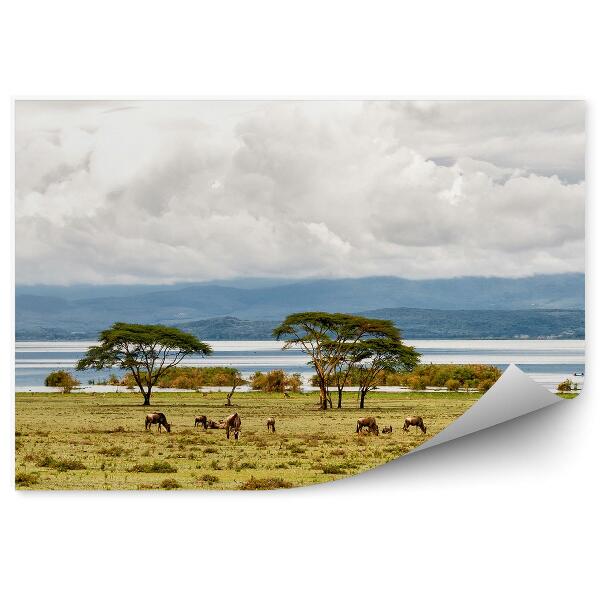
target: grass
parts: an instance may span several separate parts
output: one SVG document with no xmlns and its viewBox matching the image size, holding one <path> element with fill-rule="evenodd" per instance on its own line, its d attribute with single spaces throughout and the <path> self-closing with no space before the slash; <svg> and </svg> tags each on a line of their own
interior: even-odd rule
<svg viewBox="0 0 600 600">
<path fill-rule="evenodd" d="M 144 418 L 149 409 L 141 407 L 141 397 L 131 393 L 84 394 L 20 393 L 16 394 L 16 487 L 20 489 L 152 489 L 273 489 L 321 483 L 356 474 L 402 456 L 440 431 L 471 406 L 480 394 L 410 392 L 398 394 L 375 392 L 368 396 L 366 410 L 357 410 L 355 393 L 344 396 L 344 408 L 320 411 L 315 394 L 292 394 L 289 400 L 281 395 L 257 392 L 237 394 L 235 408 L 242 418 L 240 440 L 227 440 L 224 431 L 194 428 L 195 414 L 206 414 L 213 420 L 220 420 L 233 410 L 224 406 L 225 393 L 180 393 L 160 392 L 153 395 L 152 409 L 164 412 L 172 426 L 172 433 L 144 430 Z M 356 419 L 367 415 L 376 417 L 380 425 L 394 425 L 393 434 L 379 436 L 355 434 Z M 414 414 L 422 415 L 427 427 L 427 434 L 401 431 L 404 417 Z M 277 421 L 277 433 L 267 433 L 266 421 L 272 415 Z M 165 478 L 165 474 L 175 474 L 177 478 Z"/>
</svg>

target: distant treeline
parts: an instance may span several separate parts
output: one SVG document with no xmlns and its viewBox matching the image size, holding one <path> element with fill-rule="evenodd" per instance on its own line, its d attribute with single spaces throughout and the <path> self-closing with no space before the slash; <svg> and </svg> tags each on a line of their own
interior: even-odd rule
<svg viewBox="0 0 600 600">
<path fill-rule="evenodd" d="M 501 370 L 491 365 L 471 364 L 467 365 L 449 364 L 429 364 L 416 366 L 411 372 L 399 373 L 384 371 L 377 374 L 373 385 L 380 386 L 398 386 L 407 387 L 414 390 L 423 390 L 429 387 L 444 387 L 451 391 L 456 391 L 460 389 L 477 389 L 483 392 L 487 391 L 501 375 Z M 349 369 L 346 385 L 353 386 L 360 385 L 362 373 L 356 369 Z M 314 375 L 310 382 L 314 385 L 318 385 L 318 379 Z M 332 378 L 328 383 L 333 388 L 336 384 L 336 379 Z"/>
<path fill-rule="evenodd" d="M 190 389 L 198 389 L 204 386 L 232 386 L 236 379 L 238 383 L 242 376 L 237 369 L 229 367 L 173 367 L 159 377 L 156 387 L 163 388 Z M 136 383 L 132 375 L 129 372 L 119 383 L 129 387 L 135 387 Z"/>
</svg>

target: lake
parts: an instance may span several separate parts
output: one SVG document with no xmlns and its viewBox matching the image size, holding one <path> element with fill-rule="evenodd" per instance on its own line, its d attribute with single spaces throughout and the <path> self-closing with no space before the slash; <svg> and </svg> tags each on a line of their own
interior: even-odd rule
<svg viewBox="0 0 600 600">
<path fill-rule="evenodd" d="M 421 363 L 470 363 L 493 364 L 502 369 L 513 363 L 549 389 L 554 390 L 559 382 L 568 377 L 582 385 L 584 377 L 574 377 L 574 373 L 583 373 L 585 368 L 585 340 L 407 340 L 408 344 L 415 346 L 422 354 Z M 276 369 L 302 373 L 305 381 L 312 371 L 306 364 L 306 356 L 299 350 L 281 350 L 283 342 L 271 341 L 215 341 L 210 343 L 215 353 L 207 358 L 190 357 L 182 362 L 181 366 L 229 366 L 239 369 L 245 377 L 257 371 L 265 371 Z M 51 342 L 17 341 L 16 346 L 15 391 L 44 391 L 43 384 L 45 378 L 51 371 L 59 369 L 73 371 L 76 362 L 94 342 L 90 341 L 55 341 Z M 86 387 L 89 380 L 99 380 L 107 378 L 111 371 L 98 372 L 90 371 L 74 374 L 88 390 L 97 388 Z M 116 368 L 112 372 L 119 374 Z"/>
</svg>

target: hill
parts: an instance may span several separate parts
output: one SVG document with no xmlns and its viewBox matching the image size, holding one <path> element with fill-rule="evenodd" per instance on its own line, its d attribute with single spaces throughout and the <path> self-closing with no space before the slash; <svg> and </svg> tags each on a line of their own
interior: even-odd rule
<svg viewBox="0 0 600 600">
<path fill-rule="evenodd" d="M 276 321 L 293 312 L 315 310 L 359 313 L 373 311 L 406 310 L 387 307 L 409 306 L 441 311 L 496 311 L 540 309 L 549 310 L 579 310 L 584 308 L 584 276 L 580 274 L 538 276 L 516 279 L 475 277 L 431 280 L 411 280 L 392 277 L 349 279 L 306 280 L 297 282 L 257 281 L 232 282 L 174 286 L 153 286 L 147 291 L 144 286 L 110 286 L 105 290 L 100 286 L 77 286 L 77 291 L 67 288 L 50 288 L 53 295 L 40 295 L 41 288 L 18 288 L 16 300 L 16 330 L 18 339 L 83 339 L 117 321 L 178 324 L 206 321 L 201 327 L 212 333 L 214 339 L 228 339 L 222 336 L 253 335 L 269 327 L 266 322 Z M 482 316 L 462 314 L 450 315 L 427 313 L 411 313 L 412 317 L 405 316 L 410 326 L 422 332 L 430 326 L 442 331 L 477 331 L 476 325 L 466 326 L 464 319 L 483 319 L 480 326 L 486 331 L 499 331 L 495 324 L 502 321 L 501 314 Z M 560 317 L 539 313 L 527 335 L 553 335 L 547 331 L 556 331 L 560 318 L 571 318 L 565 314 Z M 522 329 L 526 327 L 526 318 L 517 316 L 520 320 Z M 237 318 L 239 322 L 229 321 L 228 317 Z M 446 319 L 447 326 L 438 325 Z"/>
</svg>

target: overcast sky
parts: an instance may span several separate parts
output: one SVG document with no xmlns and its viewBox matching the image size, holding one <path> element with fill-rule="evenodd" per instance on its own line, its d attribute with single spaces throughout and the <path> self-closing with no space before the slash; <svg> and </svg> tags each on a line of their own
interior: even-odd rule
<svg viewBox="0 0 600 600">
<path fill-rule="evenodd" d="M 584 270 L 585 106 L 580 102 L 411 102 L 105 101 L 101 102 L 19 101 L 16 105 L 16 284 L 127 283 L 161 283 L 243 277 L 352 277 L 376 275 L 423 278 L 475 275 L 514 276 Z"/>
</svg>

